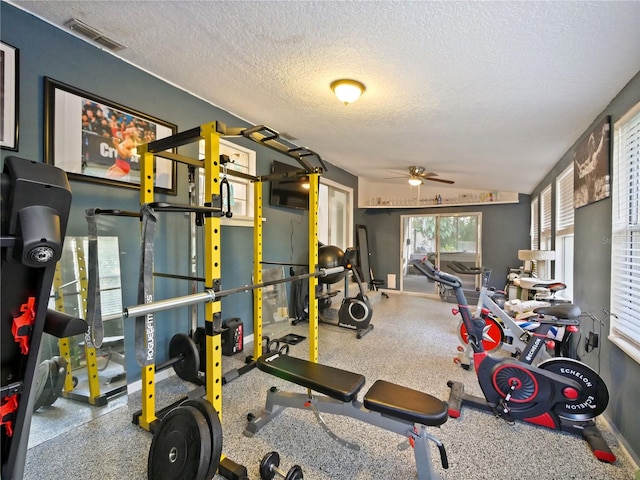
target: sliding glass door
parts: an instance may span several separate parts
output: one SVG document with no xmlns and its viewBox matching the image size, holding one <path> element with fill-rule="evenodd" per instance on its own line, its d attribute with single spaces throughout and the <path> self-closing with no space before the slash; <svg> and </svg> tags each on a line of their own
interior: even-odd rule
<svg viewBox="0 0 640 480">
<path fill-rule="evenodd" d="M 481 213 L 456 214 L 404 215 L 401 218 L 401 244 L 403 248 L 401 255 L 401 277 L 400 290 L 406 292 L 428 294 L 438 294 L 437 285 L 419 273 L 412 265 L 414 261 L 425 258 L 442 270 L 460 276 L 464 283 L 464 288 L 476 288 L 479 276 L 459 274 L 466 269 L 481 266 Z"/>
</svg>

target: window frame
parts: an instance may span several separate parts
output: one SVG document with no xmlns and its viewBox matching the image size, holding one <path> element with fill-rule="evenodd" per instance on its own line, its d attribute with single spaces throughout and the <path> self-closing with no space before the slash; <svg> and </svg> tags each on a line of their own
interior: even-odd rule
<svg viewBox="0 0 640 480">
<path fill-rule="evenodd" d="M 329 242 L 331 243 L 330 230 L 332 222 L 332 214 L 335 213 L 331 200 L 331 190 L 337 190 L 343 192 L 347 195 L 347 217 L 344 222 L 344 227 L 346 235 L 345 241 L 345 245 L 337 245 L 341 248 L 353 247 L 354 217 L 354 195 L 353 188 L 344 185 L 340 183 L 321 176 L 320 177 L 320 188 L 327 187 L 328 198 L 326 203 L 329 208 L 326 214 L 326 218 L 319 218 L 319 235 L 323 235 L 322 229 L 326 229 L 329 236 Z M 320 208 L 319 212 L 319 216 L 323 216 L 322 209 L 324 202 L 320 201 L 319 204 Z"/>
<path fill-rule="evenodd" d="M 235 212 L 231 218 L 221 217 L 221 226 L 240 226 L 253 228 L 254 224 L 254 192 L 253 183 L 249 180 L 238 177 L 228 174 L 227 179 L 234 193 L 239 190 L 238 186 L 243 186 L 246 190 L 246 196 L 245 200 L 246 204 L 247 215 L 237 215 Z M 252 150 L 229 141 L 220 137 L 220 153 L 232 156 L 236 153 L 241 153 L 247 155 L 248 164 L 246 173 L 252 176 L 256 176 L 256 152 Z M 204 203 L 204 174 L 203 169 L 199 169 L 198 177 L 199 179 L 197 191 L 200 204 Z M 204 140 L 200 140 L 199 145 L 199 158 L 204 160 Z M 224 176 L 223 169 L 221 169 L 220 179 Z M 233 168 L 226 167 L 231 171 Z"/>
<path fill-rule="evenodd" d="M 556 186 L 556 197 L 555 236 L 554 242 L 556 254 L 554 277 L 568 286 L 559 294 L 562 298 L 573 299 L 573 277 L 574 229 L 575 214 L 573 188 L 574 186 L 574 165 L 572 161 L 567 168 L 556 177 L 555 188 Z"/>
<path fill-rule="evenodd" d="M 610 307 L 612 313 L 608 339 L 640 364 L 640 204 L 640 102 L 617 121 L 614 126 L 614 152 L 612 162 L 612 190 Z"/>
</svg>

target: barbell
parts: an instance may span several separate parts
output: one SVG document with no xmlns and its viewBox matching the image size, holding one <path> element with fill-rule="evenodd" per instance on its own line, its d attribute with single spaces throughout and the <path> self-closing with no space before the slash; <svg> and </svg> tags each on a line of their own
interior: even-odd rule
<svg viewBox="0 0 640 480">
<path fill-rule="evenodd" d="M 213 289 L 207 289 L 203 292 L 151 302 L 144 304 L 127 307 L 123 310 L 122 317 L 140 317 L 161 311 L 215 301 L 236 293 L 246 293 L 253 290 L 283 283 L 314 277 L 324 277 L 342 272 L 346 269 L 342 266 L 328 268 L 321 268 L 316 272 L 298 275 L 281 279 L 277 279 L 256 284 L 250 284 L 225 290 L 217 291 Z M 120 318 L 120 314 L 112 317 L 115 318 Z"/>
</svg>

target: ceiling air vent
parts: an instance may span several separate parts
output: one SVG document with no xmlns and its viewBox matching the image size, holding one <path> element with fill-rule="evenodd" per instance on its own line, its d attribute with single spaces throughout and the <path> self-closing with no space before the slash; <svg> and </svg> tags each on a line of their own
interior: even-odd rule
<svg viewBox="0 0 640 480">
<path fill-rule="evenodd" d="M 73 18 L 65 22 L 64 26 L 85 37 L 101 45 L 114 52 L 127 48 L 125 46 L 114 40 L 106 36 L 98 30 L 77 19 Z"/>
</svg>

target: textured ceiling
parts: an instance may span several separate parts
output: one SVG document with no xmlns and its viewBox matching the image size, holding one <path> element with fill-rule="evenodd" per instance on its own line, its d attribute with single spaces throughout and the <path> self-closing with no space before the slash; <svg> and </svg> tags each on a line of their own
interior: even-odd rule
<svg viewBox="0 0 640 480">
<path fill-rule="evenodd" d="M 640 68 L 640 2 L 571 1 L 429 2 L 405 1 L 9 1 L 59 27 L 72 17 L 81 20 L 128 47 L 116 55 L 254 124 L 264 124 L 298 139 L 294 142 L 317 151 L 326 160 L 358 176 L 374 180 L 390 176 L 387 171 L 418 165 L 456 181 L 456 187 L 530 192 Z M 328 88 L 332 80 L 345 77 L 363 81 L 367 90 L 360 100 L 345 107 Z"/>
</svg>

